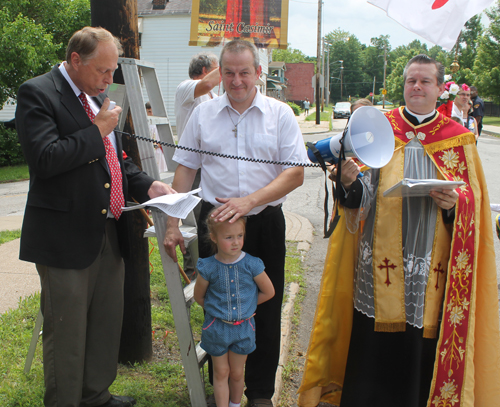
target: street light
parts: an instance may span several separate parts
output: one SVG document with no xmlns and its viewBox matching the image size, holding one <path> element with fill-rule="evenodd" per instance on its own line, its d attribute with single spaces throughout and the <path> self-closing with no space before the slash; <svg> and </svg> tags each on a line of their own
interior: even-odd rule
<svg viewBox="0 0 500 407">
<path fill-rule="evenodd" d="M 335 61 L 332 61 L 331 64 L 335 63 L 339 63 L 341 64 L 340 69 L 340 80 L 341 96 L 341 100 L 342 102 L 343 92 L 343 68 L 343 60 L 339 60 Z M 337 78 L 336 78 L 334 79 L 339 79 Z"/>
</svg>

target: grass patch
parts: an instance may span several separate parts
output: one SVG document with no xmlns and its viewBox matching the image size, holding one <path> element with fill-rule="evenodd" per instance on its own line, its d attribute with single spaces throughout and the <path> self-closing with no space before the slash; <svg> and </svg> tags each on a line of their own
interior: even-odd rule
<svg viewBox="0 0 500 407">
<path fill-rule="evenodd" d="M 190 402 L 171 310 L 156 239 L 150 239 L 150 247 L 155 246 L 150 256 L 151 268 L 151 286 L 153 345 L 155 355 L 152 362 L 129 366 L 119 365 L 117 378 L 110 389 L 113 394 L 129 395 L 137 399 L 137 407 L 189 407 Z M 27 376 L 23 372 L 25 360 L 39 307 L 40 295 L 36 294 L 22 299 L 17 309 L 8 311 L 0 316 L 0 339 L 2 343 L 0 350 L 0 407 L 42 407 L 44 390 L 41 338 L 39 340 L 31 370 Z M 296 242 L 287 242 L 287 251 L 285 276 L 287 286 L 292 282 L 298 282 L 301 286 L 295 308 L 305 294 L 305 285 L 302 268 L 302 256 L 296 249 Z M 203 311 L 197 303 L 191 307 L 191 323 L 195 340 L 200 340 L 203 320 Z M 7 233 L 14 233 L 5 239 L 16 238 L 18 231 L 0 233 L 0 239 Z M 208 383 L 207 366 L 204 370 L 205 383 Z M 212 392 L 211 386 L 207 386 L 207 394 Z"/>
<path fill-rule="evenodd" d="M 500 117 L 496 117 L 486 116 L 484 117 L 483 118 L 483 124 L 488 125 L 500 126 Z"/>
<path fill-rule="evenodd" d="M 21 237 L 21 231 L 19 228 L 18 230 L 4 231 L 0 231 L 0 245 L 16 239 Z"/>
<path fill-rule="evenodd" d="M 324 106 L 324 111 L 320 113 L 320 121 L 331 121 L 332 110 L 332 106 Z M 310 114 L 305 118 L 305 121 L 315 121 L 316 119 L 316 112 L 314 112 Z"/>
<path fill-rule="evenodd" d="M 21 165 L 17 166 L 10 166 L 0 167 L 0 183 L 10 182 L 17 181 L 25 180 L 29 179 L 29 173 L 27 165 Z"/>
</svg>

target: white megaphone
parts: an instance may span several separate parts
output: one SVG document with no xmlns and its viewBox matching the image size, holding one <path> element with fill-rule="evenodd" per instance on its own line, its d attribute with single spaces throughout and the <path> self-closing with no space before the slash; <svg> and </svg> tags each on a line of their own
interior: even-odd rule
<svg viewBox="0 0 500 407">
<path fill-rule="evenodd" d="M 371 168 L 380 168 L 386 165 L 391 159 L 394 151 L 395 143 L 392 127 L 385 115 L 374 107 L 364 106 L 355 110 L 350 119 L 348 124 L 343 143 L 346 157 L 355 157 L 362 163 Z M 342 132 L 335 136 L 319 141 L 314 144 L 325 161 L 336 164 L 338 163 L 341 146 Z M 312 162 L 319 162 L 310 148 L 307 155 Z"/>
</svg>

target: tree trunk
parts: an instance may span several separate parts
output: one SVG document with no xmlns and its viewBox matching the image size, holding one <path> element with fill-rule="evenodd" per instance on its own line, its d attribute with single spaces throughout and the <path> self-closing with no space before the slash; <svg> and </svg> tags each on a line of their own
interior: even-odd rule
<svg viewBox="0 0 500 407">
<path fill-rule="evenodd" d="M 128 231 L 131 251 L 129 259 L 125 261 L 124 312 L 119 361 L 125 364 L 150 360 L 152 356 L 152 341 L 150 287 L 148 240 L 142 237 L 147 224 L 138 210 L 127 213 L 129 220 Z M 91 24 L 95 27 L 99 26 L 104 28 L 120 39 L 124 52 L 123 57 L 139 59 L 138 32 L 137 0 L 91 0 Z M 142 167 L 136 140 L 123 136 L 123 143 L 124 151 L 141 169 Z M 124 131 L 133 134 L 133 125 L 130 113 L 129 113 Z M 114 82 L 124 84 L 122 72 L 119 68 L 114 75 Z"/>
</svg>

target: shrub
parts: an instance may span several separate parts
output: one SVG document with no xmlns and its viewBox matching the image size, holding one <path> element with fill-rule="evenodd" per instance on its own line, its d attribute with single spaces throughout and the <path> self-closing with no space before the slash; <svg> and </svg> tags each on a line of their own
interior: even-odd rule
<svg viewBox="0 0 500 407">
<path fill-rule="evenodd" d="M 20 144 L 18 140 L 17 134 L 15 130 L 11 129 L 7 129 L 3 124 L 0 124 L 0 166 L 13 166 L 17 165 L 26 164 Z"/>
<path fill-rule="evenodd" d="M 288 102 L 288 104 L 292 109 L 294 112 L 295 116 L 299 116 L 301 112 L 301 108 L 296 104 L 292 102 Z"/>
</svg>

